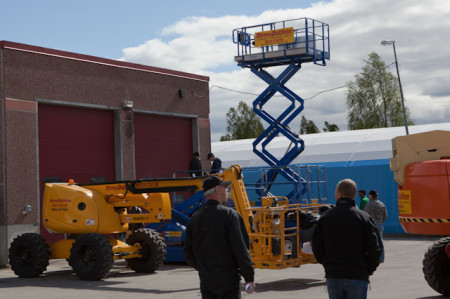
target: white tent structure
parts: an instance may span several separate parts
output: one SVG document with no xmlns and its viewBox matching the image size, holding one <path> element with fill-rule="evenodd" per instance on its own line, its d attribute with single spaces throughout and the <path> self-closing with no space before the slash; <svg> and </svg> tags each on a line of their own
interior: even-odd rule
<svg viewBox="0 0 450 299">
<path fill-rule="evenodd" d="M 405 127 L 394 127 L 392 128 L 383 128 L 362 130 L 330 132 L 324 133 L 309 134 L 301 136 L 305 143 L 305 149 L 293 162 L 293 164 L 303 164 L 333 162 L 347 162 L 363 160 L 389 159 L 392 155 L 391 140 L 395 137 L 405 135 Z M 239 140 L 220 142 L 213 142 L 212 149 L 215 155 L 221 159 L 224 168 L 233 164 L 238 164 L 244 167 L 257 167 L 268 166 L 254 153 L 252 144 L 254 139 Z M 278 158 L 282 157 L 289 146 L 289 139 L 282 137 L 276 137 L 267 148 L 272 154 Z M 441 123 L 437 124 L 433 124 L 409 126 L 410 134 L 413 134 L 436 130 L 450 130 L 450 123 Z"/>
<path fill-rule="evenodd" d="M 328 191 L 329 202 L 334 204 L 334 188 L 339 180 L 348 177 L 356 181 L 359 189 L 377 190 L 380 198 L 386 205 L 388 209 L 389 217 L 385 225 L 385 233 L 402 233 L 403 231 L 398 221 L 397 194 L 397 185 L 389 168 L 389 160 L 392 156 L 392 141 L 394 137 L 405 135 L 405 127 L 330 132 L 305 135 L 301 136 L 305 143 L 305 150 L 293 161 L 294 165 L 307 165 L 316 164 L 325 165 L 327 169 Z M 213 153 L 222 160 L 223 168 L 234 164 L 238 164 L 244 167 L 267 167 L 266 163 L 253 153 L 253 139 L 217 142 L 212 144 Z M 281 158 L 288 149 L 290 141 L 283 137 L 276 137 L 266 148 L 274 157 Z M 408 127 L 410 134 L 413 134 L 436 130 L 450 130 L 450 123 L 437 123 L 439 124 L 416 125 Z M 358 198 L 355 203 L 359 204 Z"/>
</svg>

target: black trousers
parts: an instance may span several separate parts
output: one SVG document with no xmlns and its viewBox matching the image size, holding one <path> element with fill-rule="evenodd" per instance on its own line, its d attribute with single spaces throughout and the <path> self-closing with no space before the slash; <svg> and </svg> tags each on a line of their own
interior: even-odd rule
<svg viewBox="0 0 450 299">
<path fill-rule="evenodd" d="M 241 297 L 240 281 L 235 281 L 235 282 L 224 284 L 219 284 L 221 285 L 216 284 L 200 283 L 200 288 L 202 296 L 202 299 L 240 299 Z"/>
</svg>

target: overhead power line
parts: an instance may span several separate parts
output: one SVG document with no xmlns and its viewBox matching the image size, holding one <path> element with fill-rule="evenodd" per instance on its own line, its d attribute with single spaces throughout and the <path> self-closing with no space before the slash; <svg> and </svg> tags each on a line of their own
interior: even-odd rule
<svg viewBox="0 0 450 299">
<path fill-rule="evenodd" d="M 355 84 L 355 82 L 351 82 L 341 86 L 325 90 L 319 92 L 312 96 L 308 98 L 304 98 L 303 100 L 310 100 L 323 93 L 331 92 L 332 91 L 347 87 L 351 85 Z M 258 96 L 261 94 L 259 94 L 254 93 L 241 91 L 228 88 L 216 85 L 212 85 L 209 90 L 211 91 L 213 87 L 214 87 L 232 92 L 243 94 Z M 395 63 L 396 62 L 393 62 L 385 67 L 384 69 L 386 69 Z M 282 95 L 274 95 L 274 97 L 285 97 Z"/>
<path fill-rule="evenodd" d="M 258 96 L 261 94 L 259 94 L 254 93 L 241 91 L 228 88 L 216 85 L 212 85 L 210 88 L 210 92 L 213 87 L 214 87 L 232 92 L 243 94 Z M 350 84 L 347 84 L 342 86 L 327 90 L 321 91 L 317 93 L 313 96 L 308 98 L 303 99 L 305 100 L 309 100 L 313 98 L 322 93 L 330 92 L 331 91 L 345 87 L 346 87 Z M 282 95 L 274 95 L 274 97 L 285 97 Z"/>
</svg>

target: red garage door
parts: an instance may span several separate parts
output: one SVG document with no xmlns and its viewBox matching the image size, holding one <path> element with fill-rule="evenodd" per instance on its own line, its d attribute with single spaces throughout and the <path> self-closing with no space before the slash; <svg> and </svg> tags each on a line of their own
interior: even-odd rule
<svg viewBox="0 0 450 299">
<path fill-rule="evenodd" d="M 41 205 L 42 203 L 44 181 L 68 181 L 68 179 L 74 179 L 76 183 L 88 183 L 94 180 L 115 181 L 114 134 L 114 115 L 112 111 L 45 105 L 39 105 L 38 115 L 39 119 L 39 165 L 41 188 Z M 41 227 L 41 232 L 50 243 L 59 238 L 54 235 L 50 237 L 45 229 Z"/>
<path fill-rule="evenodd" d="M 175 171 L 187 171 L 190 160 L 192 157 L 192 120 L 189 118 L 171 117 L 140 114 L 135 114 L 134 122 L 135 126 L 135 152 L 136 174 L 136 178 L 152 178 L 171 177 Z"/>
</svg>

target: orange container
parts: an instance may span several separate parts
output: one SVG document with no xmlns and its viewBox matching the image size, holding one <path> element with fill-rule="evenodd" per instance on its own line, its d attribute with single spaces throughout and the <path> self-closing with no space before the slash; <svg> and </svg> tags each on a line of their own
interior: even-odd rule
<svg viewBox="0 0 450 299">
<path fill-rule="evenodd" d="M 450 202 L 449 191 L 450 183 L 449 178 L 450 160 L 433 160 L 408 164 L 405 169 L 403 188 L 399 187 L 398 197 L 399 217 L 400 224 L 407 233 L 438 235 L 450 235 Z"/>
</svg>

